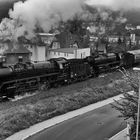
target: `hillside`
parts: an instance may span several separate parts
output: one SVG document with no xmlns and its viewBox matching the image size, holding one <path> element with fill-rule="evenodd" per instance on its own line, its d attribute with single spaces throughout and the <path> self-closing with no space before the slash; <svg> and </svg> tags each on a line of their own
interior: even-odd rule
<svg viewBox="0 0 140 140">
<path fill-rule="evenodd" d="M 137 11 L 133 10 L 135 11 L 130 11 L 125 13 L 126 18 L 128 19 L 128 23 L 130 23 L 136 25 L 140 24 L 140 11 Z"/>
</svg>

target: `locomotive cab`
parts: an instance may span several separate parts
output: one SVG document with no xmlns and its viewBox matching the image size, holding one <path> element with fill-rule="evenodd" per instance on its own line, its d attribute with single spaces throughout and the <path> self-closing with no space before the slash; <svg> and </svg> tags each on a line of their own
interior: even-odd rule
<svg viewBox="0 0 140 140">
<path fill-rule="evenodd" d="M 56 64 L 55 65 L 61 70 L 64 71 L 68 68 L 68 63 L 67 59 L 66 59 L 62 57 L 60 58 L 53 58 L 48 61 L 52 62 Z"/>
<path fill-rule="evenodd" d="M 62 57 L 60 58 L 53 58 L 49 60 L 50 62 L 55 64 L 55 65 L 59 71 L 59 73 L 56 79 L 58 79 L 56 80 L 60 82 L 59 83 L 55 82 L 54 85 L 56 86 L 61 83 L 62 84 L 67 83 L 69 80 L 69 64 L 68 60 Z"/>
</svg>

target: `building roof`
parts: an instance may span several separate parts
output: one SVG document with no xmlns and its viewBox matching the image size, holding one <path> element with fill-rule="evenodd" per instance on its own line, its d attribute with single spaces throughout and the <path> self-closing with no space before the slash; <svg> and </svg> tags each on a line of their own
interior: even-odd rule
<svg viewBox="0 0 140 140">
<path fill-rule="evenodd" d="M 79 48 L 81 49 L 75 48 L 61 48 L 57 49 L 48 49 L 51 51 L 56 52 L 69 53 L 73 54 L 74 52 L 74 50 L 78 50 L 85 49 L 87 48 Z"/>
<path fill-rule="evenodd" d="M 10 44 L 9 48 L 3 52 L 5 53 L 3 54 L 14 54 L 12 53 L 17 54 L 26 54 L 31 53 L 27 48 L 22 45 L 18 43 L 14 44 Z"/>
<path fill-rule="evenodd" d="M 38 33 L 38 35 L 43 36 L 55 36 L 55 34 L 47 33 Z"/>
<path fill-rule="evenodd" d="M 50 51 L 56 52 L 69 53 L 73 54 L 75 52 L 73 51 L 77 49 L 75 48 L 61 48 L 57 49 L 50 49 Z"/>
<path fill-rule="evenodd" d="M 133 50 L 131 51 L 127 51 L 130 53 L 135 55 L 140 54 L 140 50 Z"/>
</svg>

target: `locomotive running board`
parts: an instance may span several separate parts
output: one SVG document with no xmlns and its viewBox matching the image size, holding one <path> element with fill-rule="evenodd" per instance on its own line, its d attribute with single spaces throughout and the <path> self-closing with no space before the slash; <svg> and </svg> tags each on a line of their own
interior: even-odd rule
<svg viewBox="0 0 140 140">
<path fill-rule="evenodd" d="M 60 74 L 58 73 L 54 73 L 50 74 L 47 74 L 39 76 L 35 76 L 35 77 L 34 76 L 32 77 L 20 79 L 16 80 L 18 79 L 14 80 L 13 80 L 6 82 L 2 83 L 1 87 L 0 85 L 0 89 L 1 89 L 3 85 L 10 83 L 15 82 L 26 80 L 28 79 L 29 80 L 33 78 L 39 78 L 47 76 L 50 76 Z"/>
</svg>

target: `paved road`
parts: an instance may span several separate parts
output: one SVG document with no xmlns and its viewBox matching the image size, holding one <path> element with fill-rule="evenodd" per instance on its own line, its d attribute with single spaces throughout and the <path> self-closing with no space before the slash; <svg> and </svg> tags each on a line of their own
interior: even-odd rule
<svg viewBox="0 0 140 140">
<path fill-rule="evenodd" d="M 112 108 L 111 105 L 107 105 L 105 106 L 90 112 L 84 114 L 69 120 L 52 127 L 41 132 L 25 140 L 106 140 L 120 131 L 126 127 L 126 125 L 123 119 L 117 117 L 119 114 L 119 112 Z"/>
</svg>

